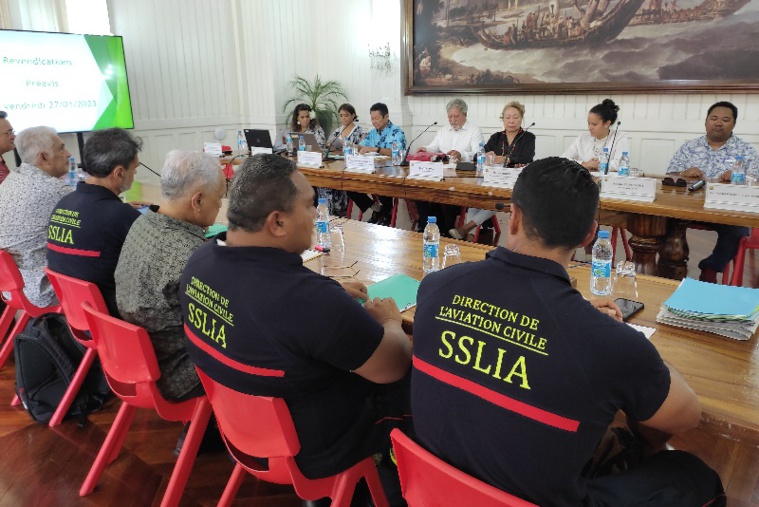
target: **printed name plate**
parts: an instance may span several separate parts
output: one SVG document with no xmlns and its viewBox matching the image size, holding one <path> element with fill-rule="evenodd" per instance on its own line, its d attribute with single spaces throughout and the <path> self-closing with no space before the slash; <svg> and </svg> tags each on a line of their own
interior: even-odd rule
<svg viewBox="0 0 759 507">
<path fill-rule="evenodd" d="M 759 213 L 759 186 L 738 185 L 714 183 L 707 183 L 704 208 Z"/>
<path fill-rule="evenodd" d="M 322 156 L 320 152 L 298 151 L 297 156 L 298 165 L 304 165 L 314 167 L 320 167 L 322 162 Z"/>
<path fill-rule="evenodd" d="M 408 177 L 414 179 L 421 179 L 435 181 L 442 181 L 444 178 L 444 164 L 441 162 L 411 161 L 410 160 L 409 173 Z"/>
<path fill-rule="evenodd" d="M 258 147 L 251 147 L 250 151 L 251 151 L 250 155 L 252 156 L 258 154 L 271 154 L 273 153 L 272 148 Z"/>
<path fill-rule="evenodd" d="M 607 198 L 634 201 L 653 202 L 655 199 L 658 180 L 654 178 L 644 178 L 609 175 L 602 176 L 601 193 L 601 198 Z"/>
<path fill-rule="evenodd" d="M 375 168 L 374 157 L 355 155 L 349 155 L 345 157 L 345 171 L 371 174 L 375 172 Z"/>
<path fill-rule="evenodd" d="M 222 147 L 221 143 L 208 142 L 204 142 L 204 147 L 203 151 L 207 154 L 213 156 L 221 156 L 223 155 L 222 151 Z"/>
<path fill-rule="evenodd" d="M 483 166 L 483 184 L 487 186 L 506 188 L 513 188 L 518 177 L 521 172 L 521 168 L 505 168 L 501 166 Z"/>
</svg>

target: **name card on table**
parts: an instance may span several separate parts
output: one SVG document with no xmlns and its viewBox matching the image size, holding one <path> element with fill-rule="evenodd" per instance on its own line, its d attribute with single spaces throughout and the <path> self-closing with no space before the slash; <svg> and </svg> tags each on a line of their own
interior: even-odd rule
<svg viewBox="0 0 759 507">
<path fill-rule="evenodd" d="M 442 181 L 444 178 L 444 164 L 440 162 L 410 161 L 409 172 L 408 177 L 414 179 L 420 179 L 434 181 Z"/>
<path fill-rule="evenodd" d="M 349 155 L 345 157 L 345 170 L 349 172 L 353 172 L 371 174 L 375 172 L 375 162 L 373 157 L 358 155 Z"/>
<path fill-rule="evenodd" d="M 203 149 L 204 153 L 213 156 L 217 156 L 221 157 L 223 155 L 222 151 L 222 147 L 221 143 L 208 142 L 204 142 L 204 147 Z"/>
<path fill-rule="evenodd" d="M 314 167 L 320 167 L 322 163 L 322 156 L 321 152 L 301 151 L 297 151 L 297 164 L 302 165 Z"/>
<path fill-rule="evenodd" d="M 258 147 L 251 147 L 250 150 L 250 155 L 252 156 L 258 154 L 272 154 L 273 152 L 272 148 Z"/>
<path fill-rule="evenodd" d="M 521 168 L 507 168 L 500 166 L 483 166 L 483 184 L 487 186 L 506 188 L 513 188 L 518 177 L 521 172 Z"/>
<path fill-rule="evenodd" d="M 759 213 L 759 186 L 738 185 L 714 183 L 707 183 L 704 208 Z"/>
<path fill-rule="evenodd" d="M 644 178 L 609 175 L 605 175 L 601 177 L 601 198 L 607 198 L 632 201 L 653 202 L 655 199 L 658 180 L 654 178 Z"/>
</svg>

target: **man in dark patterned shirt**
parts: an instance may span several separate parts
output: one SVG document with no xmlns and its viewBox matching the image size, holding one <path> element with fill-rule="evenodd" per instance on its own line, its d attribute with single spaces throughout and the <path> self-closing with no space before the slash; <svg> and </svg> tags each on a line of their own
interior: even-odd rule
<svg viewBox="0 0 759 507">
<path fill-rule="evenodd" d="M 184 334 L 178 290 L 179 277 L 193 251 L 203 243 L 205 228 L 214 223 L 226 188 L 224 176 L 218 160 L 198 152 L 171 151 L 167 156 L 161 175 L 162 203 L 134 222 L 123 245 L 115 273 L 117 305 L 122 318 L 146 329 L 153 343 L 161 372 L 157 385 L 162 395 L 168 399 L 183 400 L 204 394 L 199 379 L 184 344 Z"/>
</svg>

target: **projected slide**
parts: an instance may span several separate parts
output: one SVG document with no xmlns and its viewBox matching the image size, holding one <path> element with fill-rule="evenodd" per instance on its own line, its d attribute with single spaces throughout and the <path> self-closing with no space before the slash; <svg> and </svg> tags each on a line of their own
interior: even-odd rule
<svg viewBox="0 0 759 507">
<path fill-rule="evenodd" d="M 6 111 L 17 132 L 31 126 L 44 125 L 54 127 L 60 132 L 84 132 L 112 127 L 130 128 L 134 127 L 121 37 L 0 30 L 0 110 Z"/>
</svg>

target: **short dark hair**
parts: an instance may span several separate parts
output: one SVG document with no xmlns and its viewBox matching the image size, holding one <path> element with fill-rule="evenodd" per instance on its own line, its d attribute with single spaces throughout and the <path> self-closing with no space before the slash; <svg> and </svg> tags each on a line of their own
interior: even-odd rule
<svg viewBox="0 0 759 507">
<path fill-rule="evenodd" d="M 355 108 L 349 103 L 344 103 L 339 106 L 338 111 L 339 112 L 343 110 L 347 112 L 353 116 L 354 117 L 354 121 L 358 121 L 358 117 Z"/>
<path fill-rule="evenodd" d="M 298 123 L 298 116 L 300 111 L 309 111 L 309 113 L 313 110 L 312 107 L 305 103 L 301 103 L 296 105 L 291 119 L 291 131 L 300 131 L 300 127 Z M 315 118 L 309 120 L 309 129 L 315 129 L 318 124 L 318 120 Z"/>
<path fill-rule="evenodd" d="M 230 230 L 242 229 L 248 232 L 256 232 L 261 229 L 270 213 L 274 211 L 291 212 L 294 206 L 297 196 L 298 190 L 290 176 L 297 170 L 294 162 L 277 155 L 267 154 L 260 154 L 247 158 L 232 180 L 227 217 Z"/>
<path fill-rule="evenodd" d="M 85 172 L 95 177 L 104 178 L 111 174 L 117 166 L 127 167 L 135 158 L 142 147 L 142 141 L 123 129 L 117 128 L 111 128 L 103 130 L 95 131 L 85 143 L 83 156 Z"/>
<path fill-rule="evenodd" d="M 529 238 L 539 240 L 548 248 L 560 247 L 571 249 L 578 247 L 591 229 L 599 205 L 599 187 L 593 180 L 588 170 L 576 162 L 561 157 L 551 157 L 532 162 L 522 170 L 515 184 L 512 194 L 512 201 L 522 212 L 525 232 Z"/>
<path fill-rule="evenodd" d="M 614 101 L 610 99 L 604 99 L 601 104 L 598 104 L 592 108 L 591 108 L 590 112 L 598 115 L 604 122 L 608 121 L 612 123 L 616 122 L 618 116 L 617 114 L 620 108 L 616 105 Z"/>
<path fill-rule="evenodd" d="M 726 101 L 721 101 L 716 103 L 709 107 L 707 114 L 707 118 L 715 108 L 719 107 L 728 108 L 733 112 L 733 116 L 734 122 L 737 122 L 738 110 L 736 106 L 730 102 Z"/>
<path fill-rule="evenodd" d="M 370 113 L 374 111 L 376 111 L 380 112 L 383 117 L 388 115 L 389 111 L 387 105 L 383 103 L 379 102 L 377 102 L 370 107 Z"/>
<path fill-rule="evenodd" d="M 0 119 L 6 119 L 8 115 L 7 116 L 7 112 L 3 111 L 0 110 Z"/>
</svg>

